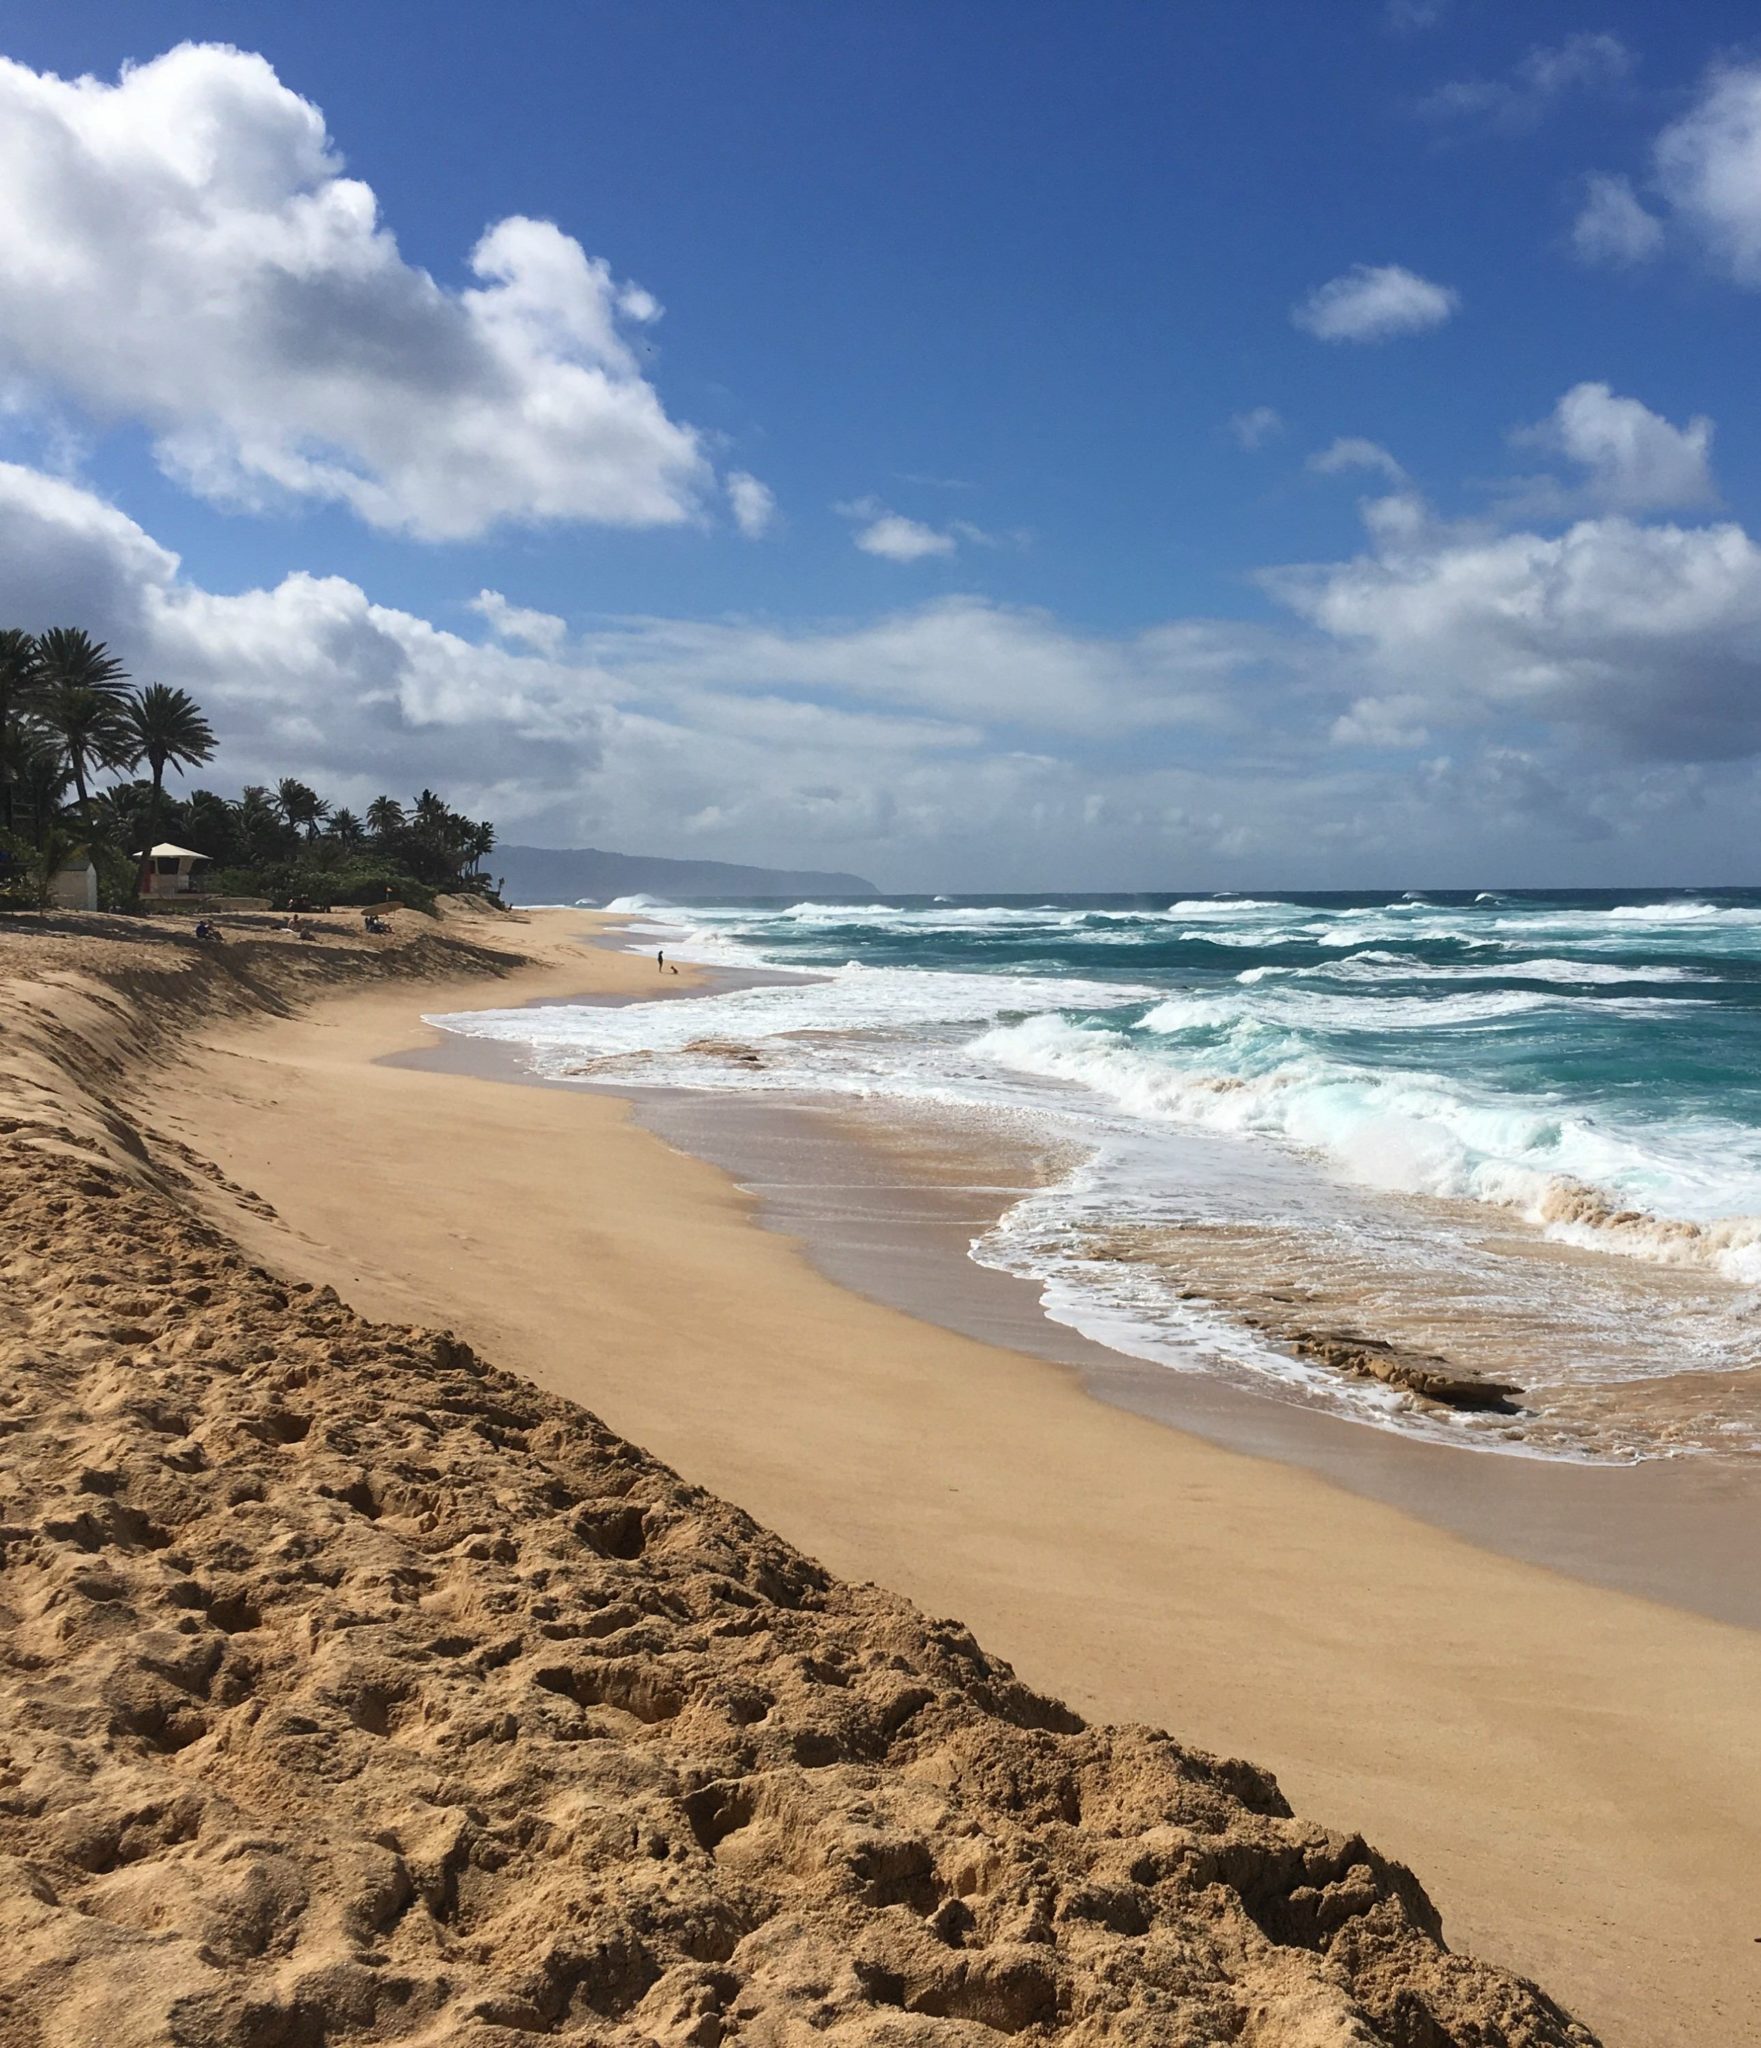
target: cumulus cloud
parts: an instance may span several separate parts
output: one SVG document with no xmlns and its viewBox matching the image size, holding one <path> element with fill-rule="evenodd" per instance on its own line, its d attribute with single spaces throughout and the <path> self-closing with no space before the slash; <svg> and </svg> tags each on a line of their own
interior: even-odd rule
<svg viewBox="0 0 1761 2048">
<path fill-rule="evenodd" d="M 1397 693 L 1384 696 L 1359 697 L 1333 722 L 1329 736 L 1335 744 L 1376 749 L 1407 749 L 1425 744 L 1430 736 L 1428 724 L 1429 704 L 1422 694 Z"/>
<path fill-rule="evenodd" d="M 959 544 L 953 533 L 933 528 L 923 522 L 896 513 L 883 513 L 862 527 L 855 536 L 855 546 L 862 551 L 894 562 L 909 563 L 929 557 L 953 555 Z"/>
<path fill-rule="evenodd" d="M 1576 33 L 1558 45 L 1533 47 L 1505 78 L 1456 80 L 1437 88 L 1419 103 L 1419 114 L 1435 120 L 1482 118 L 1507 131 L 1515 132 L 1535 127 L 1559 99 L 1573 92 L 1609 91 L 1623 84 L 1633 69 L 1634 57 L 1618 37 L 1605 33 Z"/>
<path fill-rule="evenodd" d="M 1388 450 L 1372 440 L 1360 437 L 1339 437 L 1326 448 L 1310 456 L 1306 466 L 1311 472 L 1327 476 L 1366 471 L 1378 474 L 1396 486 L 1406 482 L 1406 473 L 1402 465 Z"/>
<path fill-rule="evenodd" d="M 1662 224 L 1639 200 L 1628 177 L 1595 173 L 1587 181 L 1583 203 L 1572 227 L 1572 243 L 1575 254 L 1586 263 L 1630 268 L 1659 254 L 1665 237 Z"/>
<path fill-rule="evenodd" d="M 1082 755 L 1111 736 L 1168 726 L 1203 735 L 1246 720 L 1249 697 L 1286 686 L 1278 637 L 1260 629 L 1191 620 L 1121 639 L 1072 632 L 1042 613 L 966 597 L 846 624 L 620 619 L 571 636 L 562 620 L 483 590 L 469 604 L 495 638 L 485 645 L 372 598 L 349 578 L 290 573 L 271 587 L 219 594 L 188 578 L 177 557 L 91 491 L 15 464 L 0 464 L 0 558 L 8 563 L 8 616 L 32 628 L 77 619 L 124 651 L 132 669 L 193 690 L 223 737 L 217 787 L 297 773 L 358 808 L 384 787 L 404 792 L 429 781 L 473 813 L 495 816 L 504 838 L 678 847 L 796 864 L 817 852 L 850 866 L 966 855 L 995 875 L 1076 818 L 1099 773 Z M 1201 773 L 1183 765 L 1167 775 L 1189 808 Z M 1117 848 L 1097 837 L 1096 860 L 1118 862 Z"/>
<path fill-rule="evenodd" d="M 1434 723 L 1513 717 L 1553 722 L 1595 745 L 1654 760 L 1718 760 L 1761 751 L 1761 548 L 1737 525 L 1651 525 L 1613 514 L 1580 521 L 1558 536 L 1458 529 L 1413 518 L 1371 526 L 1371 547 L 1352 561 L 1271 574 L 1265 580 L 1275 595 L 1340 646 L 1361 681 L 1379 680 L 1359 697 L 1396 699 L 1398 721 L 1412 725 L 1414 696 L 1425 699 Z M 1351 713 L 1361 726 L 1369 715 L 1361 702 Z"/>
<path fill-rule="evenodd" d="M 1650 183 L 1659 211 L 1646 208 L 1625 176 L 1599 175 L 1591 178 L 1573 232 L 1573 247 L 1583 260 L 1621 265 L 1637 264 L 1659 253 L 1669 241 L 1696 248 L 1712 267 L 1742 287 L 1761 288 L 1761 61 L 1725 61 L 1710 69 L 1693 104 L 1654 139 Z"/>
<path fill-rule="evenodd" d="M 514 605 L 500 592 L 484 588 L 470 603 L 470 607 L 482 617 L 498 639 L 526 644 L 542 653 L 554 656 L 560 652 L 567 633 L 566 622 L 559 616 Z"/>
<path fill-rule="evenodd" d="M 1285 424 L 1280 414 L 1271 406 L 1261 405 L 1231 416 L 1228 429 L 1239 447 L 1248 452 L 1255 452 L 1284 431 Z"/>
<path fill-rule="evenodd" d="M 581 633 L 492 591 L 473 601 L 490 645 L 373 599 L 349 578 L 291 573 L 269 587 L 214 593 L 116 507 L 67 480 L 0 463 L 0 560 L 7 562 L 8 616 L 29 627 L 77 620 L 124 651 L 134 671 L 192 689 L 222 736 L 213 787 L 298 774 L 352 807 L 429 783 L 512 839 L 853 867 L 893 887 L 1273 886 L 1298 872 L 1343 886 L 1416 872 L 1438 877 L 1508 855 L 1510 820 L 1521 812 L 1534 873 L 1567 879 L 1571 849 L 1599 827 L 1640 834 L 1653 873 L 1666 843 L 1697 873 L 1711 873 L 1754 809 L 1761 746 L 1761 551 L 1735 526 L 1650 526 L 1609 514 L 1554 538 L 1441 525 L 1408 490 L 1372 502 L 1362 554 L 1267 579 L 1293 616 L 1286 626 L 1181 618 L 1126 635 L 1081 632 L 1042 611 L 963 596 L 843 622 L 629 618 L 591 621 Z M 1547 807 L 1549 781 L 1573 793 L 1576 807 Z"/>
<path fill-rule="evenodd" d="M 1398 265 L 1373 266 L 1360 264 L 1319 287 L 1292 310 L 1293 324 L 1322 340 L 1371 343 L 1435 328 L 1449 320 L 1460 305 L 1459 294 Z"/>
<path fill-rule="evenodd" d="M 1654 146 L 1658 183 L 1680 222 L 1697 237 L 1711 258 L 1738 283 L 1761 288 L 1761 64 L 1716 66 L 1691 110 L 1664 130 Z"/>
<path fill-rule="evenodd" d="M 760 539 L 772 528 L 776 512 L 776 502 L 773 492 L 761 481 L 747 472 L 738 471 L 728 474 L 726 487 L 736 525 L 743 536 L 750 539 Z"/>
<path fill-rule="evenodd" d="M 1004 533 L 993 532 L 967 519 L 953 519 L 940 526 L 899 514 L 872 495 L 834 504 L 833 511 L 859 525 L 853 540 L 858 550 L 905 565 L 930 558 L 954 556 L 963 544 L 989 548 L 1009 547 L 1026 548 L 1032 545 L 1032 534 L 1023 528 Z"/>
<path fill-rule="evenodd" d="M 1634 791 L 1631 783 L 1589 787 L 1577 785 L 1529 748 L 1491 744 L 1461 761 L 1444 755 L 1425 764 L 1422 778 L 1434 801 L 1451 810 L 1465 809 L 1522 830 L 1526 838 L 1540 828 L 1586 844 L 1604 841 L 1615 835 L 1608 809 L 1634 811 Z M 1616 800 L 1606 809 L 1598 807 L 1612 797 Z"/>
<path fill-rule="evenodd" d="M 209 499 L 250 505 L 301 499 L 342 503 L 375 527 L 438 540 L 474 536 L 501 522 L 590 521 L 629 527 L 679 524 L 696 516 L 713 477 L 696 432 L 672 419 L 641 369 L 631 335 L 659 317 L 658 303 L 550 222 L 514 216 L 492 224 L 468 254 L 469 284 L 452 289 L 404 259 L 368 185 L 347 176 L 318 109 L 285 86 L 265 59 L 227 46 L 185 44 L 108 82 L 88 77 L 68 81 L 0 60 L 0 150 L 7 200 L 0 212 L 0 372 L 103 418 L 147 421 L 166 470 Z"/>
<path fill-rule="evenodd" d="M 1709 464 L 1714 424 L 1700 415 L 1680 429 L 1633 398 L 1617 396 L 1606 383 L 1584 382 L 1565 393 L 1548 419 L 1512 438 L 1558 453 L 1586 471 L 1585 492 L 1593 503 L 1612 510 L 1638 512 L 1700 506 L 1714 501 L 1717 495 Z"/>
<path fill-rule="evenodd" d="M 980 529 L 959 521 L 943 529 L 895 512 L 871 495 L 837 504 L 834 509 L 840 516 L 858 523 L 853 544 L 863 552 L 897 563 L 908 564 L 931 558 L 952 556 L 957 552 L 962 538 L 989 540 Z"/>
</svg>

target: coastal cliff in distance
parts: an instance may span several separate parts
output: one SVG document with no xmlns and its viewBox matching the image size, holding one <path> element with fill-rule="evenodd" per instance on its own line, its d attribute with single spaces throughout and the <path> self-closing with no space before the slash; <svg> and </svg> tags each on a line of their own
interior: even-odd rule
<svg viewBox="0 0 1761 2048">
<path fill-rule="evenodd" d="M 263 1204 L 162 1124 L 156 1074 L 194 1022 L 280 1010 L 353 981 L 507 973 L 518 926 L 460 914 L 466 937 L 400 911 L 384 950 L 339 919 L 318 946 L 237 922 L 222 953 L 121 920 L 5 937 L 12 974 L 0 992 L 0 1204 L 7 1217 L 5 1316 L 0 1317 L 0 2041 L 40 2048 L 532 2048 L 557 2039 L 604 2048 L 987 2048 L 1005 2034 L 1048 2048 L 1585 2048 L 1594 2038 L 1528 1981 L 1450 1951 L 1419 1881 L 1358 1836 L 1296 1819 L 1270 1775 L 1144 1727 L 1099 1727 L 1030 1688 L 964 1630 L 874 1586 L 847 1583 L 567 1402 L 489 1364 L 447 1332 L 366 1321 L 327 1288 L 274 1276 L 230 1240 L 224 1219 Z"/>
<path fill-rule="evenodd" d="M 600 904 L 623 894 L 650 893 L 677 898 L 809 896 L 872 897 L 881 893 L 872 882 L 851 873 L 777 869 L 705 860 L 687 860 L 626 854 L 594 849 L 554 849 L 516 845 L 497 846 L 491 860 L 492 871 L 502 880 L 504 900 L 511 904 L 572 903 L 586 899 Z"/>
</svg>

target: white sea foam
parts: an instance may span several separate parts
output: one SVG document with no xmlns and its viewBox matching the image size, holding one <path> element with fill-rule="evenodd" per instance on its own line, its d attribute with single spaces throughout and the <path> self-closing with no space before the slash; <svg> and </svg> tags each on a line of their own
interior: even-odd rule
<svg viewBox="0 0 1761 2048">
<path fill-rule="evenodd" d="M 1544 981 L 1569 986 L 1601 986 L 1701 982 L 1714 978 L 1704 970 L 1669 964 L 1626 965 L 1584 960 L 1509 957 L 1470 962 L 1427 962 L 1410 955 L 1370 950 L 1310 966 L 1267 964 L 1244 970 L 1235 979 L 1244 986 L 1279 979 L 1376 982 L 1413 981 L 1430 984 L 1454 981 Z"/>
<path fill-rule="evenodd" d="M 1743 906 L 1723 905 L 1690 899 L 1653 905 L 1630 905 L 1613 907 L 1604 914 L 1608 921 L 1618 923 L 1667 924 L 1719 922 L 1750 926 L 1761 925 L 1761 910 Z"/>
<path fill-rule="evenodd" d="M 592 1083 L 814 1094 L 980 1107 L 1049 1125 L 1094 1149 L 1085 1178 L 1034 1195 L 1000 1223 L 978 1255 L 1035 1278 L 1053 1315 L 1136 1355 L 1190 1366 L 1210 1359 L 1396 1426 L 1446 1433 L 1468 1426 L 1294 1360 L 1201 1304 L 1176 1302 L 1155 1275 L 1085 1258 L 1074 1245 L 1083 1223 L 1161 1215 L 1196 1143 L 1240 1164 L 1282 1159 L 1288 1171 L 1258 1213 L 1291 1213 L 1303 1185 L 1356 1189 L 1415 1218 L 1468 1201 L 1521 1216 L 1558 1241 L 1761 1286 L 1761 1130 L 1717 1112 L 1718 1097 L 1543 1085 L 1554 1046 L 1594 1047 L 1679 1020 L 1690 1034 L 1717 1028 L 1723 980 L 1752 976 L 1761 957 L 1761 911 L 1694 900 L 1617 907 L 1527 906 L 1484 892 L 1477 908 L 1407 900 L 1347 908 L 1213 897 L 1148 906 L 800 903 L 772 912 L 620 898 L 637 950 L 790 976 L 788 982 L 610 1009 L 570 1006 L 435 1019 L 447 1028 L 522 1044 L 540 1074 Z M 1294 953 L 1225 975 L 1216 966 L 1134 982 L 1038 971 L 1041 962 L 1166 959 L 1169 945 Z M 921 941 L 931 957 L 986 961 L 986 972 L 863 962 L 871 946 L 895 959 Z"/>
<path fill-rule="evenodd" d="M 1662 1262 L 1706 1264 L 1744 1283 L 1761 1282 L 1761 1136 L 1711 1119 L 1667 1129 L 1617 1123 L 1565 1104 L 1520 1100 L 1439 1071 L 1366 1070 L 1314 1048 L 1287 1019 L 1248 1015 L 1219 1000 L 1183 999 L 1162 1003 L 1143 1020 L 1153 1031 L 1209 1041 L 1172 1058 L 1098 1022 L 1043 1015 L 994 1029 L 978 1050 L 1016 1071 L 1089 1088 L 1138 1119 L 1171 1121 L 1240 1136 L 1270 1139 L 1320 1156 L 1355 1181 L 1387 1190 L 1467 1199 L 1511 1208 L 1563 1238 Z"/>
</svg>

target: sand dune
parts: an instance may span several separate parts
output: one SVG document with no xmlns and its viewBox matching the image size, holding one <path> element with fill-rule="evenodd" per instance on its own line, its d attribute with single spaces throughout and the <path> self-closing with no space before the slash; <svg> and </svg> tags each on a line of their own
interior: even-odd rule
<svg viewBox="0 0 1761 2048">
<path fill-rule="evenodd" d="M 1590 2043 L 1592 2036 L 1524 1981 L 1448 1952 L 1419 1883 L 1361 1840 L 1293 1819 L 1270 1777 L 1142 1728 L 1098 1728 L 1024 1686 L 965 1631 L 870 1586 L 849 1585 L 558 1398 L 485 1364 L 448 1334 L 366 1322 L 329 1291 L 266 1273 L 199 1212 L 217 1170 L 141 1124 L 128 1097 L 196 1014 L 297 1001 L 303 986 L 360 972 L 494 972 L 498 947 L 422 936 L 391 949 L 147 956 L 128 941 L 14 954 L 0 1086 L 5 1291 L 0 1312 L 0 1598 L 0 2040 L 22 2043 L 294 2048 L 372 2040 L 481 2045 L 538 2041 L 980 2043 L 1010 2032 L 1032 2039 L 1305 2048 Z"/>
</svg>

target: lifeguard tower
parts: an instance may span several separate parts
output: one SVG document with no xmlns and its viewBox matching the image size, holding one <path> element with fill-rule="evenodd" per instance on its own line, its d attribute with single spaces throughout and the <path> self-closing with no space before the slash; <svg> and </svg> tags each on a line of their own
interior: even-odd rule
<svg viewBox="0 0 1761 2048">
<path fill-rule="evenodd" d="M 210 865 L 208 857 L 170 843 L 161 843 L 150 848 L 145 856 L 140 894 L 155 898 L 188 895 L 195 889 L 195 868 Z"/>
</svg>

